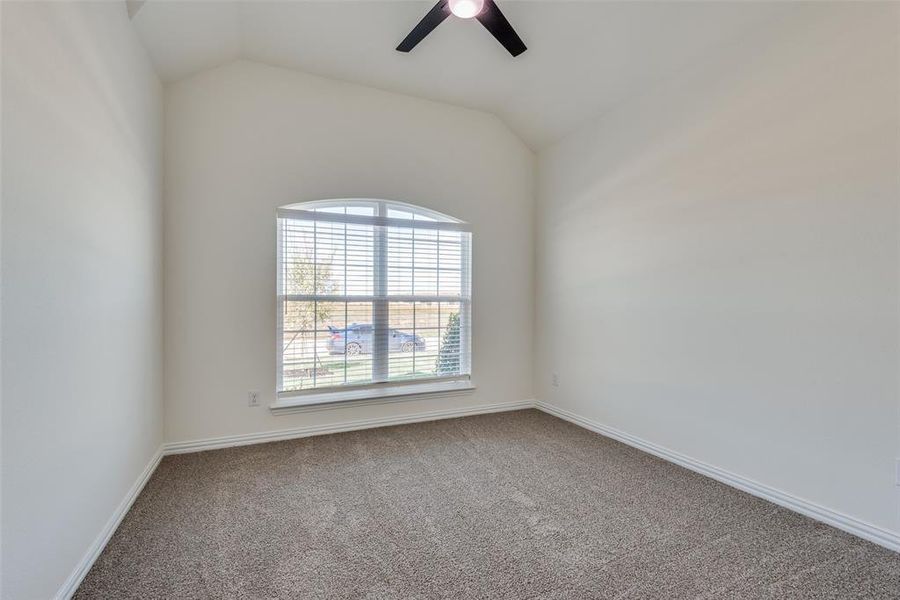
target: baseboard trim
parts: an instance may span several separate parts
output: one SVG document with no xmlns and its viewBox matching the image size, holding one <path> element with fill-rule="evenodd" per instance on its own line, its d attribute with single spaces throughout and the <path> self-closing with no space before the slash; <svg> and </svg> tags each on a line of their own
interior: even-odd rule
<svg viewBox="0 0 900 600">
<path fill-rule="evenodd" d="M 540 401 L 534 401 L 535 408 L 599 434 L 608 437 L 676 464 L 725 484 L 842 530 L 894 551 L 900 552 L 900 534 L 885 529 L 753 480 L 714 466 L 616 429 L 578 415 L 568 410 Z"/>
<path fill-rule="evenodd" d="M 75 569 L 56 594 L 55 600 L 68 600 L 72 597 L 116 530 L 147 482 L 155 471 L 160 462 L 163 455 L 162 445 L 154 454 L 105 525 L 98 536 L 91 545 Z"/>
<path fill-rule="evenodd" d="M 426 412 L 420 412 L 387 417 L 357 420 L 330 424 L 309 426 L 266 432 L 228 436 L 165 444 L 163 451 L 165 455 L 188 453 L 293 439 L 395 425 L 414 423 L 491 413 L 534 408 L 533 400 L 524 400 Z"/>
</svg>

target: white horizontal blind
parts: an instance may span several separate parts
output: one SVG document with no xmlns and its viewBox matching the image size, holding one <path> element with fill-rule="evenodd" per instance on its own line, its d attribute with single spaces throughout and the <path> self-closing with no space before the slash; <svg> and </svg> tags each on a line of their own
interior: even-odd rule
<svg viewBox="0 0 900 600">
<path fill-rule="evenodd" d="M 464 224 L 440 219 L 410 206 L 379 201 L 349 201 L 282 209 L 278 213 L 278 392 L 289 395 L 313 389 L 427 379 L 467 377 L 470 373 L 471 235 Z"/>
</svg>

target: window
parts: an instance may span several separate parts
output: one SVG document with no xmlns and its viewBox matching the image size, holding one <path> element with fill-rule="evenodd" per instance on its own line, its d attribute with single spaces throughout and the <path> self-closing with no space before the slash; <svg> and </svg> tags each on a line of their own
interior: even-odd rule
<svg viewBox="0 0 900 600">
<path fill-rule="evenodd" d="M 407 204 L 377 200 L 330 200 L 285 206 L 277 211 L 278 305 L 277 387 L 279 398 L 350 388 L 378 388 L 386 384 L 414 383 L 468 380 L 470 374 L 471 316 L 471 234 L 466 224 L 445 215 Z"/>
</svg>

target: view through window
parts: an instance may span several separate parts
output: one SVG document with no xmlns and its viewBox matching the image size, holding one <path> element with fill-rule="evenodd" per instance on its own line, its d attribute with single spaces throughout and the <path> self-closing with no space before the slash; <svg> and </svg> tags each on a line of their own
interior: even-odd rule
<svg viewBox="0 0 900 600">
<path fill-rule="evenodd" d="M 368 385 L 389 382 L 466 378 L 470 375 L 471 235 L 467 225 L 450 217 L 407 204 L 377 200 L 333 200 L 291 205 L 277 210 L 278 298 L 278 392 L 282 395 L 324 388 Z"/>
</svg>

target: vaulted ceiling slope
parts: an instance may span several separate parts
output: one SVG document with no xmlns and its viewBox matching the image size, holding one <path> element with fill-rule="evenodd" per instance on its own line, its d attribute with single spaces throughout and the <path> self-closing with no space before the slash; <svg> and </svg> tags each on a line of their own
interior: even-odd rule
<svg viewBox="0 0 900 600">
<path fill-rule="evenodd" d="M 163 80 L 168 82 L 241 58 L 495 113 L 535 151 L 553 143 L 583 123 L 642 90 L 742 38 L 766 23 L 786 17 L 793 2 L 591 2 L 498 0 L 499 5 L 527 44 L 529 51 L 513 59 L 477 21 L 449 18 L 408 55 L 393 50 L 432 5 L 433 1 L 351 1 L 245 2 L 148 0 L 135 15 L 134 24 Z"/>
</svg>

